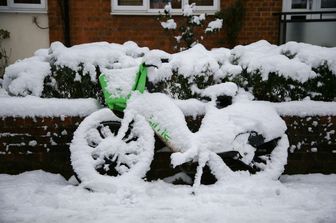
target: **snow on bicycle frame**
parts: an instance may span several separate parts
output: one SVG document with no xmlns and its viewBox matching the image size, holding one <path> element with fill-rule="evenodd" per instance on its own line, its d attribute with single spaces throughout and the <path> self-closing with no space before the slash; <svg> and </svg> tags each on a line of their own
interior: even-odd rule
<svg viewBox="0 0 336 223">
<path fill-rule="evenodd" d="M 107 184 L 125 181 L 129 182 L 144 177 L 150 167 L 154 151 L 154 136 L 153 131 L 172 149 L 171 164 L 177 166 L 189 161 L 198 162 L 197 172 L 194 181 L 194 185 L 199 185 L 204 165 L 209 166 L 213 174 L 219 181 L 233 175 L 231 170 L 223 161 L 220 155 L 235 150 L 245 164 L 250 165 L 255 161 L 256 149 L 248 143 L 251 132 L 255 132 L 263 136 L 266 142 L 276 138 L 280 139 L 269 157 L 261 156 L 257 158 L 270 160 L 259 163 L 257 167 L 263 170 L 259 176 L 266 176 L 270 178 L 277 179 L 282 172 L 287 159 L 288 138 L 285 134 L 286 126 L 284 122 L 272 108 L 264 103 L 242 100 L 238 100 L 238 87 L 236 92 L 231 89 L 225 89 L 225 83 L 207 88 L 203 91 L 213 93 L 213 89 L 221 89 L 225 92 L 230 92 L 235 99 L 233 105 L 220 109 L 216 108 L 212 102 L 204 104 L 206 112 L 198 132 L 192 133 L 187 126 L 184 115 L 173 99 L 162 93 L 149 93 L 144 91 L 146 86 L 147 70 L 145 64 L 141 64 L 137 73 L 134 69 L 123 70 L 108 76 L 103 75 L 99 78 L 107 104 L 110 109 L 103 109 L 94 113 L 85 119 L 76 131 L 70 148 L 72 164 L 81 181 L 97 189 Z M 125 71 L 136 74 L 134 86 L 129 86 L 131 75 L 125 80 L 121 81 Z M 101 123 L 112 121 L 112 125 L 119 123 L 117 129 L 101 127 Z M 122 120 L 116 116 L 111 110 L 124 111 L 124 116 Z"/>
<path fill-rule="evenodd" d="M 161 139 L 175 152 L 183 152 L 195 150 L 208 150 L 217 153 L 221 153 L 233 150 L 234 145 L 238 140 L 242 140 L 241 137 L 237 140 L 237 136 L 241 135 L 245 133 L 256 132 L 264 137 L 266 142 L 282 136 L 286 129 L 286 125 L 273 108 L 262 103 L 249 101 L 237 102 L 232 105 L 222 109 L 215 109 L 214 106 L 208 106 L 204 120 L 200 129 L 195 134 L 191 133 L 186 123 L 184 115 L 178 107 L 174 104 L 172 99 L 163 94 L 157 93 L 144 93 L 146 85 L 147 74 L 147 67 L 157 67 L 154 65 L 147 65 L 143 62 L 140 66 L 136 74 L 135 83 L 132 88 L 132 92 L 137 91 L 142 94 L 133 94 L 133 97 L 128 101 L 131 94 L 127 94 L 127 98 L 117 99 L 111 99 L 111 95 L 106 91 L 105 83 L 101 82 L 107 104 L 112 109 L 125 109 L 127 103 L 127 112 L 141 114 L 149 123 L 152 128 Z M 219 95 L 223 92 L 227 95 L 234 97 L 238 93 L 238 89 L 236 85 L 232 83 L 225 83 L 206 88 L 202 93 L 213 98 Z M 242 159 L 246 164 L 250 163 L 253 158 L 255 152 L 253 147 L 241 148 L 248 151 L 238 151 L 246 154 Z M 187 157 L 180 161 L 172 160 L 173 164 L 179 165 L 195 157 Z M 245 134 L 244 141 L 249 135 Z M 194 145 L 196 141 L 198 145 Z M 122 101 L 122 106 L 119 105 Z"/>
</svg>

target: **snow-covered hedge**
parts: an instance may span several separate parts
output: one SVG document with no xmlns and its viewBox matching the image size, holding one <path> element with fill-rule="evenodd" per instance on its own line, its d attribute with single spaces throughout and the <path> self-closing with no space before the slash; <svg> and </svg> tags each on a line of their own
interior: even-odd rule
<svg viewBox="0 0 336 223">
<path fill-rule="evenodd" d="M 111 84 L 110 88 L 117 91 L 124 91 L 129 89 L 133 82 L 137 66 L 144 61 L 157 65 L 159 69 L 151 69 L 149 73 L 149 91 L 155 91 L 164 92 L 176 98 L 183 99 L 198 96 L 198 90 L 210 85 L 227 81 L 232 81 L 250 91 L 258 99 L 268 100 L 277 102 L 303 99 L 308 96 L 312 99 L 330 101 L 336 100 L 336 48 L 326 48 L 302 43 L 290 42 L 280 46 L 273 45 L 263 40 L 246 46 L 237 46 L 233 49 L 221 48 L 208 50 L 199 44 L 188 50 L 175 54 L 171 54 L 158 50 L 150 50 L 146 47 L 140 48 L 133 42 L 127 42 L 121 45 L 104 42 L 78 45 L 68 48 L 59 42 L 54 42 L 48 50 L 38 50 L 33 57 L 19 61 L 7 68 L 4 78 L 4 87 L 10 94 L 19 96 L 32 95 L 44 97 L 62 97 L 66 98 L 95 97 L 98 91 L 97 77 L 101 72 L 110 76 Z M 161 63 L 160 59 L 167 59 L 169 63 Z"/>
</svg>

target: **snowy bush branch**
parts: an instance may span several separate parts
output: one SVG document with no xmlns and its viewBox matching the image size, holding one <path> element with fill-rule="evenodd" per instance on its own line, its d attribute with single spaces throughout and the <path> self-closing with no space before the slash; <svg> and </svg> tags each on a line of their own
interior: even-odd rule
<svg viewBox="0 0 336 223">
<path fill-rule="evenodd" d="M 223 19 L 216 19 L 213 21 L 209 22 L 208 26 L 204 29 L 206 17 L 205 13 L 198 15 L 194 15 L 196 8 L 196 4 L 194 3 L 184 5 L 182 11 L 183 19 L 176 22 L 171 14 L 172 10 L 171 3 L 168 3 L 164 9 L 164 15 L 160 15 L 158 19 L 159 19 L 161 26 L 166 30 L 171 32 L 176 44 L 173 49 L 181 51 L 190 48 L 196 44 L 201 42 L 204 38 L 204 34 L 209 35 L 207 34 L 219 31 L 222 27 L 223 23 Z"/>
</svg>

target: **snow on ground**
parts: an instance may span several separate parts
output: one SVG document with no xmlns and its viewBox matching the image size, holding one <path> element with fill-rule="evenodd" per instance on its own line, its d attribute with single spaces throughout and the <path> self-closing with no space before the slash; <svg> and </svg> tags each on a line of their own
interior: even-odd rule
<svg viewBox="0 0 336 223">
<path fill-rule="evenodd" d="M 258 223 L 280 222 L 331 223 L 336 221 L 336 175 L 325 175 L 317 174 L 305 175 L 283 176 L 280 181 L 254 181 L 249 178 L 238 182 L 228 182 L 220 186 L 201 186 L 195 196 L 191 194 L 191 186 L 175 186 L 161 182 L 148 183 L 144 185 L 141 192 L 133 193 L 126 190 L 122 193 L 114 194 L 91 192 L 79 186 L 74 186 L 59 175 L 49 173 L 41 171 L 24 172 L 19 175 L 0 174 L 0 222 L 8 223 L 32 222 L 36 223 L 55 222 L 70 223 L 83 222 L 170 222 L 232 222 L 237 223 L 241 222 Z"/>
</svg>

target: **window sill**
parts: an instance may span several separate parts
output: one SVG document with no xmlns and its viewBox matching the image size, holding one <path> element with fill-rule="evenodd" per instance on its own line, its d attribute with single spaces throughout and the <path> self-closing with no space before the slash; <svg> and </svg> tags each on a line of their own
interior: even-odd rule
<svg viewBox="0 0 336 223">
<path fill-rule="evenodd" d="M 46 10 L 12 10 L 4 9 L 0 9 L 0 13 L 19 13 L 26 14 L 24 13 L 29 14 L 46 14 L 49 12 Z"/>
<path fill-rule="evenodd" d="M 112 15 L 126 15 L 124 16 L 133 15 L 150 16 L 156 16 L 160 15 L 160 13 L 158 12 L 153 12 L 135 11 L 113 11 L 109 14 Z M 192 15 L 199 15 L 205 13 L 207 15 L 213 15 L 218 11 L 199 11 L 197 12 L 196 12 Z M 170 14 L 172 15 L 175 16 L 182 16 L 182 12 L 174 12 Z"/>
</svg>

